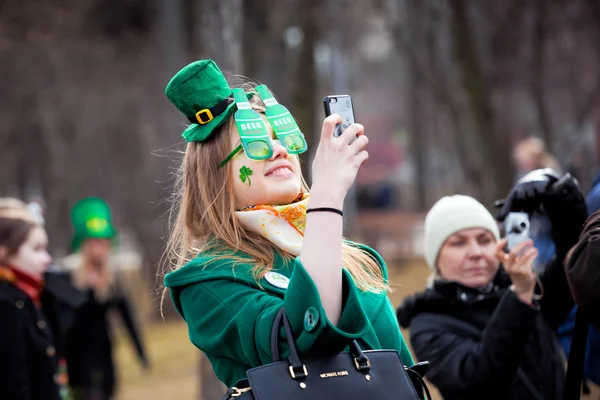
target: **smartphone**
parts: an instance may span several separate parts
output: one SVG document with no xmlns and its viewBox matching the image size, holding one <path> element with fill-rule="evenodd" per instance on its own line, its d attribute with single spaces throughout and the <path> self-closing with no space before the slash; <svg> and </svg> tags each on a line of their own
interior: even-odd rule
<svg viewBox="0 0 600 400">
<path fill-rule="evenodd" d="M 505 222 L 505 226 L 507 241 L 507 247 L 509 251 L 511 250 L 519 244 L 529 239 L 530 233 L 530 223 L 528 214 L 523 212 L 512 212 L 507 215 Z"/>
<path fill-rule="evenodd" d="M 352 124 L 356 122 L 351 96 L 347 95 L 331 95 L 324 98 L 323 99 L 324 108 L 326 117 L 333 114 L 337 114 L 341 116 L 342 120 L 342 124 L 337 124 L 334 130 L 334 136 L 339 137 L 343 132 L 346 129 Z"/>
</svg>

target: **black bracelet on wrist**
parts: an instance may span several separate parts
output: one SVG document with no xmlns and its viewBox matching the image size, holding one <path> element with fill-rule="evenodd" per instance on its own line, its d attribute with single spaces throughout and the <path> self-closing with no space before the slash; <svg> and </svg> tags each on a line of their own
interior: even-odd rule
<svg viewBox="0 0 600 400">
<path fill-rule="evenodd" d="M 324 207 L 320 207 L 318 208 L 308 208 L 306 211 L 307 214 L 311 212 L 330 212 L 338 214 L 341 216 L 343 216 L 343 211 L 335 208 Z"/>
</svg>

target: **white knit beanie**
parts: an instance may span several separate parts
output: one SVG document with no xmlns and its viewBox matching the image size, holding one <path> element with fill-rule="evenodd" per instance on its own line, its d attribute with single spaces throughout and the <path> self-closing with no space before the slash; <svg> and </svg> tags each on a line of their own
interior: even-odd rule
<svg viewBox="0 0 600 400">
<path fill-rule="evenodd" d="M 473 198 L 468 196 L 460 195 L 446 196 L 441 199 L 434 205 L 426 216 L 424 237 L 426 262 L 431 269 L 436 270 L 436 261 L 441 248 L 448 237 L 457 232 L 464 229 L 475 228 L 482 228 L 488 230 L 499 240 L 500 236 L 498 226 L 494 218 L 483 205 Z"/>
</svg>

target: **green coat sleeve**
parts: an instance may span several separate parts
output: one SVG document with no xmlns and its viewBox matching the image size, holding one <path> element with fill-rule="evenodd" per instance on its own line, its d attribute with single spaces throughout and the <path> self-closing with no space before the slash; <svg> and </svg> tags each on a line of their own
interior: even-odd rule
<svg viewBox="0 0 600 400">
<path fill-rule="evenodd" d="M 388 334 L 390 334 L 393 338 L 394 343 L 400 343 L 398 351 L 402 361 L 405 366 L 410 366 L 414 365 L 414 361 L 412 357 L 411 353 L 401 332 L 393 305 L 389 298 L 390 297 L 386 297 L 387 306 L 385 311 L 386 317 L 390 322 L 394 328 L 388 330 Z M 398 345 L 394 346 L 394 345 L 387 346 L 385 345 L 381 348 L 398 348 Z"/>
<path fill-rule="evenodd" d="M 404 365 L 411 367 L 410 366 L 414 365 L 414 361 L 405 340 L 401 339 L 401 344 L 400 357 Z"/>
<path fill-rule="evenodd" d="M 297 258 L 293 273 L 283 299 L 242 282 L 225 279 L 210 280 L 191 284 L 179 289 L 179 301 L 181 305 L 181 313 L 188 325 L 190 340 L 199 348 L 211 356 L 228 358 L 252 367 L 271 363 L 270 338 L 271 327 L 277 312 L 284 304 L 289 318 L 295 342 L 301 355 L 318 354 L 332 354 L 343 350 L 351 339 L 360 338 L 368 328 L 368 321 L 360 302 L 356 288 L 349 274 L 343 269 L 343 309 L 337 327 L 327 319 L 316 286 L 308 273 Z M 280 350 L 285 357 L 288 349 L 282 336 L 279 342 Z"/>
</svg>

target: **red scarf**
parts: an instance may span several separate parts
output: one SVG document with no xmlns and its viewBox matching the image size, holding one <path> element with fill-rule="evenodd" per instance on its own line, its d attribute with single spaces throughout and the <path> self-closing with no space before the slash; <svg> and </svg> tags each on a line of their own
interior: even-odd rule
<svg viewBox="0 0 600 400">
<path fill-rule="evenodd" d="M 41 307 L 40 296 L 45 280 L 36 278 L 22 271 L 10 267 L 0 266 L 0 280 L 4 280 L 11 283 L 28 295 L 37 307 Z"/>
</svg>

